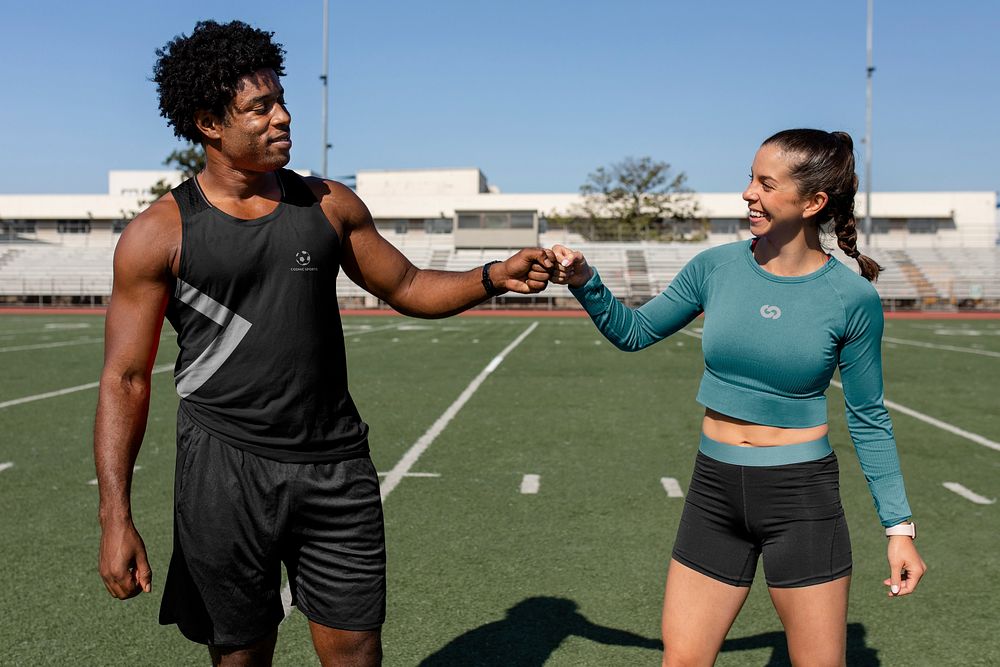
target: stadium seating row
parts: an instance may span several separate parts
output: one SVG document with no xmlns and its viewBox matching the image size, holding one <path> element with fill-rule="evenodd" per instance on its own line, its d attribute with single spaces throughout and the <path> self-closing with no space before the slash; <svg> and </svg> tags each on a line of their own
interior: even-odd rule
<svg viewBox="0 0 1000 667">
<path fill-rule="evenodd" d="M 943 305 L 967 300 L 990 302 L 1000 300 L 1000 248 L 928 248 L 916 249 L 879 250 L 873 257 L 885 268 L 876 286 L 883 300 L 909 302 L 919 306 Z M 111 291 L 112 247 L 88 247 L 19 242 L 0 245 L 0 296 L 109 296 Z M 641 301 L 663 289 L 692 257 L 709 246 L 702 244 L 577 243 L 576 245 L 601 272 L 604 280 L 616 295 L 630 301 Z M 394 239 L 406 257 L 418 267 L 458 271 L 474 268 L 492 259 L 505 256 L 509 251 L 500 249 L 456 249 L 447 245 L 407 245 L 403 238 Z M 342 274 L 338 281 L 339 296 L 362 298 L 367 294 Z M 832 254 L 856 271 L 856 263 L 838 249 Z M 547 293 L 550 297 L 568 297 L 565 288 L 556 287 Z M 367 305 L 378 305 L 369 299 Z"/>
</svg>

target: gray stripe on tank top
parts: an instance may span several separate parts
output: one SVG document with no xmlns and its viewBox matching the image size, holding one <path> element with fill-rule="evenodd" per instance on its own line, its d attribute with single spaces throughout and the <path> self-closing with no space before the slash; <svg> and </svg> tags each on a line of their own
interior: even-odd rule
<svg viewBox="0 0 1000 667">
<path fill-rule="evenodd" d="M 196 391 L 215 374 L 236 349 L 251 327 L 251 323 L 183 280 L 177 279 L 175 294 L 176 298 L 223 327 L 220 333 L 192 363 L 175 375 L 175 380 L 177 392 L 181 398 L 185 398 Z"/>
</svg>

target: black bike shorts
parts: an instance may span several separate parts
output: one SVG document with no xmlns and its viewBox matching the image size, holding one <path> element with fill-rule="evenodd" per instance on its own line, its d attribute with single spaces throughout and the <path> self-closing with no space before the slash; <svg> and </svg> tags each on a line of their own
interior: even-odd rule
<svg viewBox="0 0 1000 667">
<path fill-rule="evenodd" d="M 292 601 L 310 620 L 332 628 L 361 631 L 378 629 L 385 619 L 385 542 L 378 477 L 369 456 L 329 463 L 282 463 L 233 447 L 205 432 L 181 411 L 178 417 L 177 452 L 174 507 L 174 548 L 165 584 L 159 619 L 162 624 L 176 623 L 186 638 L 208 645 L 246 646 L 271 634 L 284 617 L 281 595 L 281 563 L 287 568 Z"/>
<path fill-rule="evenodd" d="M 808 443 L 812 448 L 797 445 L 755 448 L 736 447 L 709 440 L 703 436 L 672 554 L 675 560 L 719 581 L 735 586 L 749 587 L 753 581 L 758 559 L 762 555 L 767 586 L 780 588 L 808 586 L 831 581 L 849 575 L 852 569 L 852 556 L 848 529 L 839 494 L 839 472 L 836 456 L 826 443 L 825 450 L 817 448 L 817 443 Z M 775 456 L 792 455 L 796 449 L 777 452 L 787 447 L 798 448 L 798 452 L 829 451 L 820 458 L 777 465 L 746 465 L 721 461 L 706 454 L 731 451 L 744 463 L 753 460 L 772 462 Z"/>
</svg>

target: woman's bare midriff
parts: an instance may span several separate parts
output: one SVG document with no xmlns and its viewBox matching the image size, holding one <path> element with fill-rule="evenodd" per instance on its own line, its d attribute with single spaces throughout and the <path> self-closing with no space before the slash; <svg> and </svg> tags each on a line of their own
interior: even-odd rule
<svg viewBox="0 0 1000 667">
<path fill-rule="evenodd" d="M 736 446 L 754 447 L 792 445 L 816 440 L 828 435 L 828 424 L 805 428 L 786 428 L 762 425 L 733 418 L 706 408 L 702 430 L 707 437 L 715 441 Z"/>
</svg>

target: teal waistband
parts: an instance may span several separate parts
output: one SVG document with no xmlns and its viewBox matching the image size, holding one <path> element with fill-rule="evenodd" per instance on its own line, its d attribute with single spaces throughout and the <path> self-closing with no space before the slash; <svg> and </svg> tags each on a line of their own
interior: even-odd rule
<svg viewBox="0 0 1000 667">
<path fill-rule="evenodd" d="M 699 450 L 708 457 L 729 464 L 747 466 L 775 466 L 812 461 L 825 457 L 833 451 L 827 436 L 808 442 L 778 446 L 757 446 L 749 447 L 730 445 L 713 440 L 702 433 Z"/>
</svg>

